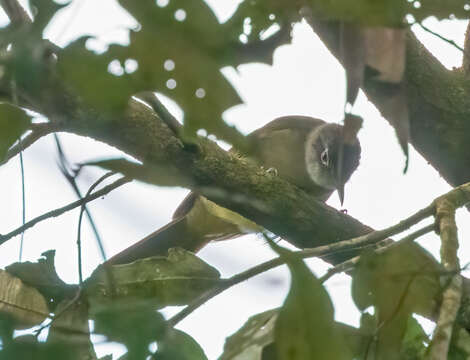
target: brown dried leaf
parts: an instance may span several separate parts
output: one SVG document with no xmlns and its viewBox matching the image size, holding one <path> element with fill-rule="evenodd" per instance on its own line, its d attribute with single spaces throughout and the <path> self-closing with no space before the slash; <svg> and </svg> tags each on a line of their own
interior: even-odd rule
<svg viewBox="0 0 470 360">
<path fill-rule="evenodd" d="M 40 324 L 48 316 L 49 312 L 46 302 L 43 296 L 34 288 L 24 284 L 20 279 L 13 276 L 3 270 L 0 270 L 0 312 L 9 316 L 14 320 L 16 329 L 27 328 Z"/>
<path fill-rule="evenodd" d="M 359 89 L 362 85 L 364 77 L 365 61 L 365 43 L 361 27 L 357 25 L 348 23 L 342 23 L 340 29 L 340 59 L 344 67 L 346 73 L 347 83 L 346 102 L 353 105 L 357 97 Z"/>
<path fill-rule="evenodd" d="M 381 27 L 367 27 L 363 29 L 363 34 L 365 46 L 365 61 L 366 65 L 376 70 L 380 74 L 375 78 L 381 81 L 393 83 L 400 83 L 403 77 L 405 66 L 406 47 L 405 40 L 406 33 L 404 29 Z"/>
</svg>

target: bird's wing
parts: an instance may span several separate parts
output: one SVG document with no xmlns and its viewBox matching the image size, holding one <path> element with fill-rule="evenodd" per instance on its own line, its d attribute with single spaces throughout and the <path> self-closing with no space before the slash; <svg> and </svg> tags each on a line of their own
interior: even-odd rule
<svg viewBox="0 0 470 360">
<path fill-rule="evenodd" d="M 289 129 L 292 129 L 293 125 L 293 122 L 295 122 L 295 128 L 299 130 L 303 129 L 308 132 L 317 126 L 325 124 L 325 121 L 318 119 L 306 116 L 296 115 L 298 116 L 285 116 L 277 118 L 264 126 L 252 132 L 248 136 L 248 138 L 256 138 L 265 134 L 271 133 L 271 132 Z"/>
</svg>

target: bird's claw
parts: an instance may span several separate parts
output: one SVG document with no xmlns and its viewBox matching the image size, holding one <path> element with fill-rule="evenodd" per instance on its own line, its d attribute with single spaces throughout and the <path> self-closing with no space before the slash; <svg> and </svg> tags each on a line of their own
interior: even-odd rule
<svg viewBox="0 0 470 360">
<path fill-rule="evenodd" d="M 278 176 L 278 170 L 275 168 L 271 167 L 267 169 L 266 172 L 271 175 Z"/>
</svg>

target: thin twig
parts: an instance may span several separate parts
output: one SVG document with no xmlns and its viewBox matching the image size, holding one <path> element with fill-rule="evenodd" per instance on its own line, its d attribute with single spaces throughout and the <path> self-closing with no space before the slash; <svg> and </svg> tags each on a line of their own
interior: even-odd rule
<svg viewBox="0 0 470 360">
<path fill-rule="evenodd" d="M 25 174 L 24 169 L 23 152 L 21 149 L 19 153 L 20 170 L 21 178 L 22 200 L 22 225 L 24 225 L 26 221 L 26 211 L 25 188 Z M 18 107 L 18 103 L 17 86 L 16 81 L 13 79 L 11 82 L 11 88 L 13 103 Z M 23 231 L 21 234 L 20 242 L 19 255 L 19 262 L 21 262 L 23 253 L 24 236 L 25 232 Z M 20 148 L 22 148 L 22 144 L 21 135 L 19 136 L 18 143 Z"/>
<path fill-rule="evenodd" d="M 178 313 L 168 320 L 169 324 L 174 326 L 199 307 L 212 298 L 231 287 L 278 266 L 285 264 L 285 258 L 278 257 L 253 267 L 243 272 L 223 280 L 213 288 L 203 294 L 188 305 Z M 322 256 L 330 254 L 339 250 L 344 250 L 349 249 L 363 245 L 368 242 L 367 238 L 360 237 L 363 241 L 362 245 L 358 240 L 358 238 L 347 240 L 325 246 L 320 246 L 315 248 L 294 252 L 293 255 L 301 259 Z M 418 237 L 433 230 L 435 224 L 431 224 L 411 234 L 398 242 L 394 242 L 376 250 L 376 252 L 383 252 L 405 242 L 412 241 Z M 325 281 L 330 277 L 324 278 L 320 278 L 321 281 Z"/>
<path fill-rule="evenodd" d="M 27 223 L 5 235 L 0 235 L 0 245 L 4 243 L 13 237 L 30 228 L 40 222 L 48 219 L 54 217 L 60 216 L 66 212 L 78 207 L 85 203 L 88 203 L 98 198 L 107 194 L 111 191 L 127 183 L 132 181 L 133 179 L 126 177 L 124 177 L 117 180 L 111 184 L 106 186 L 92 194 L 88 197 L 75 201 L 63 207 L 50 211 L 39 216 L 27 222 Z"/>
<path fill-rule="evenodd" d="M 78 261 L 78 265 L 79 285 L 81 286 L 83 282 L 82 265 L 81 237 L 81 226 L 83 215 L 86 209 L 86 204 L 82 204 L 80 211 L 78 224 L 77 239 Z M 109 177 L 116 174 L 115 172 L 108 172 L 102 176 L 94 183 L 90 187 L 85 196 L 85 198 L 89 196 L 94 189 L 103 181 Z M 98 237 L 97 239 L 102 256 L 106 261 L 106 257 L 101 239 Z"/>
<path fill-rule="evenodd" d="M 414 25 L 415 24 L 419 26 L 425 31 L 438 38 L 446 42 L 464 53 L 465 53 L 465 49 L 460 46 L 453 40 L 448 39 L 441 35 L 428 28 L 420 22 L 414 22 L 410 25 Z"/>
<path fill-rule="evenodd" d="M 56 144 L 59 157 L 59 168 L 61 172 L 71 186 L 75 193 L 79 199 L 83 198 L 82 194 L 79 188 L 76 179 L 77 174 L 78 176 L 78 171 L 72 170 L 70 163 L 65 155 L 58 135 L 54 133 L 54 137 Z M 98 244 L 103 260 L 107 259 L 106 258 L 100 234 L 93 218 L 90 211 L 86 205 L 84 209 L 93 232 L 96 240 Z"/>
<path fill-rule="evenodd" d="M 435 224 L 430 224 L 422 228 L 395 242 L 390 242 L 386 245 L 380 247 L 374 251 L 377 254 L 381 254 L 400 245 L 404 243 L 413 241 L 419 237 L 434 230 L 435 230 Z M 324 282 L 331 278 L 334 275 L 339 273 L 348 271 L 355 267 L 360 260 L 360 256 L 357 256 L 337 265 L 329 269 L 326 274 L 321 277 L 319 281 Z"/>
<path fill-rule="evenodd" d="M 25 177 L 24 170 L 23 153 L 21 150 L 19 154 L 20 164 L 21 177 L 22 193 L 22 224 L 24 227 L 26 220 L 26 210 L 25 189 Z M 20 244 L 19 255 L 19 262 L 23 261 L 22 260 L 24 237 L 25 232 L 23 231 L 21 234 Z M 20 143 L 21 145 L 21 141 L 20 139 Z"/>
<path fill-rule="evenodd" d="M 74 296 L 67 305 L 56 314 L 52 317 L 50 322 L 41 326 L 41 327 L 35 330 L 34 333 L 35 337 L 37 338 L 43 330 L 51 326 L 53 322 L 57 320 L 59 318 L 79 300 L 81 293 L 81 287 L 78 287 L 78 289 Z"/>
</svg>

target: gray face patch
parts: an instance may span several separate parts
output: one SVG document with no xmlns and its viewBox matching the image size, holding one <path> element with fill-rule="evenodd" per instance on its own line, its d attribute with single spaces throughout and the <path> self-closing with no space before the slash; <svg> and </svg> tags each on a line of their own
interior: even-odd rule
<svg viewBox="0 0 470 360">
<path fill-rule="evenodd" d="M 326 189 L 333 190 L 336 188 L 336 182 L 332 168 L 331 158 L 328 167 L 322 164 L 320 157 L 326 148 L 326 145 L 323 140 L 321 135 L 322 133 L 322 129 L 327 125 L 325 124 L 313 130 L 308 134 L 305 146 L 305 163 L 308 174 L 314 183 Z"/>
</svg>

